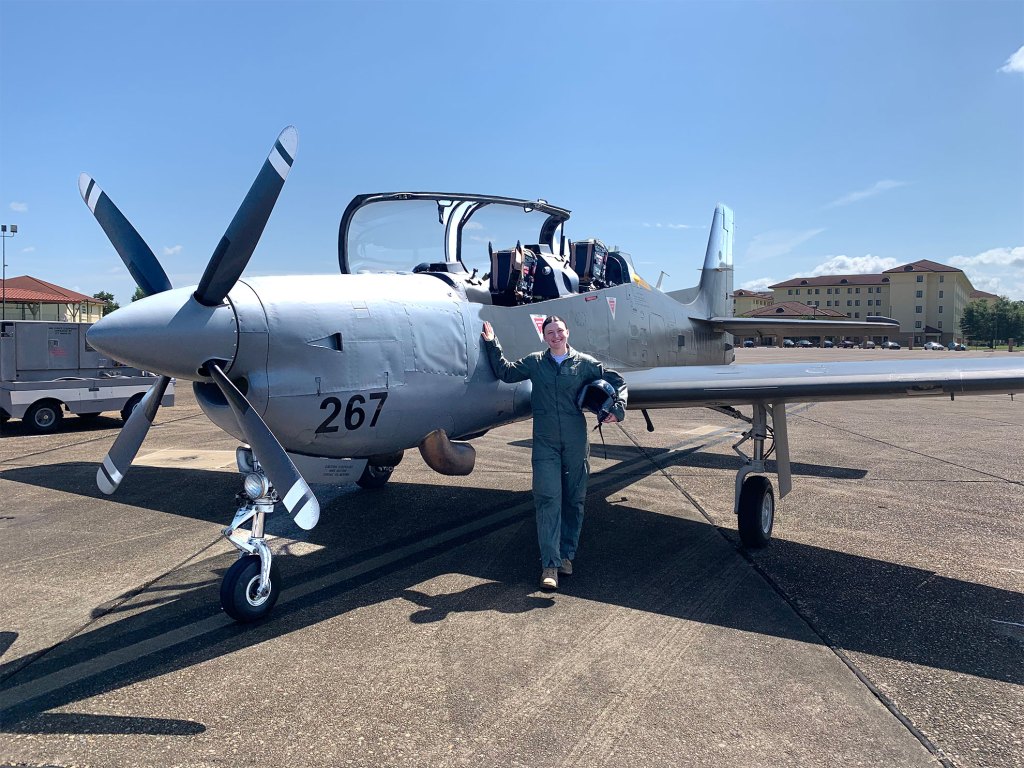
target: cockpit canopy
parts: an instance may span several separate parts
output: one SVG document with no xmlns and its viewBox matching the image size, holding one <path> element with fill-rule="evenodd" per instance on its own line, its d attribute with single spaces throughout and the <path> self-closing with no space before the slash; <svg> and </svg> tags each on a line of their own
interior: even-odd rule
<svg viewBox="0 0 1024 768">
<path fill-rule="evenodd" d="M 342 218 L 339 234 L 339 262 L 342 273 L 353 274 L 363 272 L 385 273 L 418 271 L 429 268 L 435 271 L 487 273 L 491 267 L 490 245 L 494 249 L 513 248 L 516 244 L 540 246 L 549 253 L 569 258 L 563 238 L 563 227 L 571 212 L 544 202 L 480 195 L 418 192 L 369 194 L 357 196 L 349 205 Z"/>
</svg>

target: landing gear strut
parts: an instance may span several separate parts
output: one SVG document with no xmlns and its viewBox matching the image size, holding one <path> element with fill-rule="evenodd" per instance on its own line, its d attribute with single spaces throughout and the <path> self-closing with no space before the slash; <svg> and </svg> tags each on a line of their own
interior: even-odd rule
<svg viewBox="0 0 1024 768">
<path fill-rule="evenodd" d="M 774 451 L 779 485 L 779 498 L 785 497 L 791 489 L 791 479 L 785 407 L 784 403 L 770 404 L 754 404 L 752 417 L 748 419 L 737 411 L 730 409 L 725 412 L 749 422 L 751 427 L 732 448 L 745 462 L 738 472 L 735 482 L 734 510 L 737 515 L 740 538 L 744 546 L 753 549 L 763 548 L 770 542 L 774 521 L 776 502 L 771 481 L 761 473 L 766 473 L 766 460 Z M 748 440 L 753 442 L 753 455 L 749 456 L 739 448 Z M 770 447 L 765 450 L 765 440 L 770 437 L 772 441 Z M 772 426 L 767 426 L 770 414 Z"/>
<path fill-rule="evenodd" d="M 252 622 L 265 617 L 276 604 L 280 591 L 279 571 L 265 540 L 264 528 L 266 515 L 271 514 L 279 497 L 250 448 L 240 446 L 235 453 L 239 471 L 245 473 L 244 490 L 238 497 L 240 505 L 230 525 L 223 530 L 223 534 L 231 544 L 240 550 L 240 556 L 225 575 L 221 585 L 220 595 L 222 607 L 229 616 L 239 622 Z M 248 533 L 241 527 L 251 520 Z"/>
</svg>

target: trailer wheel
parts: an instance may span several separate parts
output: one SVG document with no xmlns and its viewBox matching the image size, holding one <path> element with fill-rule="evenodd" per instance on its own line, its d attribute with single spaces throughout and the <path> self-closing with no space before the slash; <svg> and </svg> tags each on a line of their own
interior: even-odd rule
<svg viewBox="0 0 1024 768">
<path fill-rule="evenodd" d="M 26 412 L 23 420 L 28 426 L 31 431 L 42 434 L 57 431 L 63 419 L 62 405 L 58 402 L 51 400 L 44 400 L 33 404 Z"/>
<path fill-rule="evenodd" d="M 141 393 L 133 396 L 125 405 L 120 412 L 121 417 L 123 422 L 126 423 L 129 419 L 136 406 L 140 403 L 143 396 Z"/>
</svg>

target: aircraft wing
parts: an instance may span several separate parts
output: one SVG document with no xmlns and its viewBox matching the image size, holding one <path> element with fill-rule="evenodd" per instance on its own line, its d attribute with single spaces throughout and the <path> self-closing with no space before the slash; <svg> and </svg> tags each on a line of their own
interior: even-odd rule
<svg viewBox="0 0 1024 768">
<path fill-rule="evenodd" d="M 787 334 L 801 335 L 844 334 L 856 335 L 867 334 L 894 334 L 899 332 L 900 328 L 898 321 L 885 317 L 873 316 L 863 321 L 824 319 L 794 319 L 767 317 L 713 317 L 709 319 L 691 318 L 693 322 L 708 326 L 714 331 L 745 335 L 760 334 L 764 335 Z"/>
<path fill-rule="evenodd" d="M 738 405 L 757 403 L 806 402 L 891 398 L 907 396 L 974 394 L 1007 394 L 1024 392 L 1024 358 L 1000 357 L 932 360 L 885 360 L 854 362 L 748 364 L 712 366 L 684 366 L 643 369 L 621 372 L 629 387 L 628 408 L 635 409 Z"/>
</svg>

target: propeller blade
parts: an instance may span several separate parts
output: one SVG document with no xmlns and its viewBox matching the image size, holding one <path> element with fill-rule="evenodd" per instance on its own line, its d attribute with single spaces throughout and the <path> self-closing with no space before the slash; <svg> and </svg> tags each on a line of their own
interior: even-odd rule
<svg viewBox="0 0 1024 768">
<path fill-rule="evenodd" d="M 169 376 L 160 376 L 154 384 L 132 412 L 97 472 L 97 485 L 104 494 L 110 495 L 116 490 L 133 461 L 152 424 L 170 380 Z"/>
<path fill-rule="evenodd" d="M 297 130 L 289 125 L 279 136 L 268 157 L 214 252 L 194 295 L 201 304 L 211 306 L 221 303 L 243 272 L 260 238 L 293 163 L 297 148 Z"/>
<path fill-rule="evenodd" d="M 271 482 L 278 491 L 285 506 L 299 527 L 309 531 L 318 522 L 320 510 L 318 501 L 280 443 L 245 397 L 234 385 L 215 362 L 209 361 L 206 366 L 216 384 L 224 395 L 249 443 Z"/>
<path fill-rule="evenodd" d="M 136 283 L 147 296 L 171 289 L 171 283 L 155 255 L 137 231 L 94 180 L 84 172 L 79 179 L 79 186 L 82 197 L 119 255 L 122 259 Z"/>
</svg>

